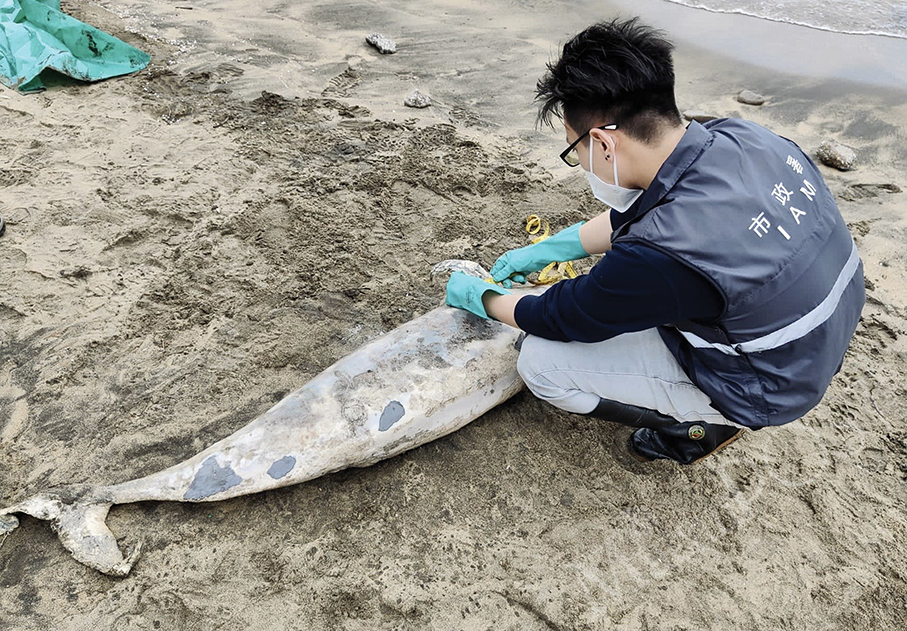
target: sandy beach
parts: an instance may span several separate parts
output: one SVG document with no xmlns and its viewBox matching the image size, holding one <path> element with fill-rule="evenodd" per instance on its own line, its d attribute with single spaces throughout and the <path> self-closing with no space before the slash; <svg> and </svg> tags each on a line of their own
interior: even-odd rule
<svg viewBox="0 0 907 631">
<path fill-rule="evenodd" d="M 64 1 L 63 10 L 152 54 L 152 64 L 139 74 L 89 85 L 63 82 L 36 96 L 0 91 L 0 213 L 9 225 L 0 240 L 0 507 L 59 484 L 123 482 L 171 466 L 235 431 L 342 356 L 444 301 L 428 270 L 439 260 L 463 257 L 489 266 L 504 250 L 526 244 L 525 217 L 540 214 L 557 230 L 601 211 L 582 174 L 559 163 L 563 131 L 535 128 L 534 84 L 566 39 L 590 23 L 636 6 L 646 20 L 676 35 L 679 108 L 753 120 L 798 143 L 810 155 L 827 138 L 853 147 L 859 160 L 852 172 L 821 167 L 857 242 L 866 269 L 867 305 L 847 358 L 822 403 L 798 422 L 749 434 L 723 452 L 695 466 L 630 463 L 623 452 L 625 428 L 555 410 L 524 392 L 452 435 L 371 467 L 345 471 L 292 487 L 212 504 L 143 503 L 114 507 L 108 522 L 124 548 L 143 540 L 144 552 L 128 578 L 112 579 L 74 561 L 45 522 L 27 518 L 0 543 L 0 631 L 61 630 L 599 630 L 879 630 L 907 628 L 907 250 L 907 50 L 907 39 L 835 34 L 737 16 L 713 16 L 664 2 L 564 4 L 553 0 L 203 3 Z M 398 53 L 383 56 L 364 41 L 374 31 L 396 40 Z M 402 102 L 416 87 L 434 100 L 425 110 L 405 107 Z M 760 108 L 735 100 L 744 88 L 768 97 Z M 720 50 L 712 32 L 737 42 Z"/>
</svg>

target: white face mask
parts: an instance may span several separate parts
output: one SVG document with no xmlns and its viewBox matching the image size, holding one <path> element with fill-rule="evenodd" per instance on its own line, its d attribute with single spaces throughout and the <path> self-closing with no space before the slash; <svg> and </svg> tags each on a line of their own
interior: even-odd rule
<svg viewBox="0 0 907 631">
<path fill-rule="evenodd" d="M 595 198 L 611 207 L 615 211 L 619 213 L 625 213 L 644 191 L 643 189 L 630 189 L 619 186 L 618 174 L 616 160 L 616 153 L 614 154 L 613 169 L 614 180 L 615 184 L 608 184 L 594 174 L 592 157 L 594 150 L 593 143 L 594 139 L 590 137 L 590 168 L 585 174 Z"/>
</svg>

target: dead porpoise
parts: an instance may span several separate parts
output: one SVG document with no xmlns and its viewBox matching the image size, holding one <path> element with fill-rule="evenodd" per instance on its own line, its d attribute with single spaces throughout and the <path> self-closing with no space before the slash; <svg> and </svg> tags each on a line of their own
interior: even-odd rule
<svg viewBox="0 0 907 631">
<path fill-rule="evenodd" d="M 77 561 L 110 575 L 127 576 L 140 553 L 141 542 L 124 557 L 105 521 L 112 505 L 151 500 L 190 502 L 217 501 L 303 482 L 349 467 L 365 467 L 455 431 L 520 391 L 524 387 L 516 369 L 521 331 L 498 322 L 480 319 L 465 311 L 444 306 L 427 313 L 365 345 L 329 367 L 246 426 L 184 462 L 145 477 L 110 486 L 70 485 L 35 495 L 0 511 L 0 536 L 18 527 L 17 512 L 48 521 Z M 445 261 L 437 265 L 432 273 L 459 270 L 481 277 L 489 276 L 479 265 L 465 261 Z"/>
</svg>

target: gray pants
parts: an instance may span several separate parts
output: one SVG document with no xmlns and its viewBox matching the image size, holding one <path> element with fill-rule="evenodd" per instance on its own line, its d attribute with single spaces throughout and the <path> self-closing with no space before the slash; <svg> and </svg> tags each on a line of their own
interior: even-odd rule
<svg viewBox="0 0 907 631">
<path fill-rule="evenodd" d="M 726 418 L 711 406 L 711 401 L 687 376 L 667 347 L 656 329 L 624 334 L 602 342 L 590 343 L 553 341 L 528 335 L 523 342 L 518 362 L 519 373 L 530 390 L 538 397 L 561 409 L 578 414 L 587 414 L 595 409 L 601 398 L 612 400 L 654 410 L 683 422 L 701 422 L 742 427 Z"/>
</svg>

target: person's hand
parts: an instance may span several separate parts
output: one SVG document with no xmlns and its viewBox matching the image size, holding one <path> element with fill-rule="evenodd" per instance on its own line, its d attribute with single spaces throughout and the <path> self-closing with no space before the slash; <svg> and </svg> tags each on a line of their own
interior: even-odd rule
<svg viewBox="0 0 907 631">
<path fill-rule="evenodd" d="M 511 280 L 520 283 L 525 282 L 527 274 L 541 270 L 550 263 L 555 261 L 560 262 L 571 261 L 590 256 L 583 248 L 580 240 L 579 231 L 584 222 L 579 222 L 542 241 L 520 248 L 508 251 L 496 260 L 490 272 L 493 280 L 500 282 L 507 288 L 511 287 Z"/>
<path fill-rule="evenodd" d="M 503 288 L 478 278 L 467 275 L 462 272 L 454 272 L 447 283 L 446 292 L 446 305 L 466 310 L 484 319 L 489 319 L 482 301 L 482 297 L 488 290 L 498 294 L 509 294 L 510 292 Z"/>
</svg>

